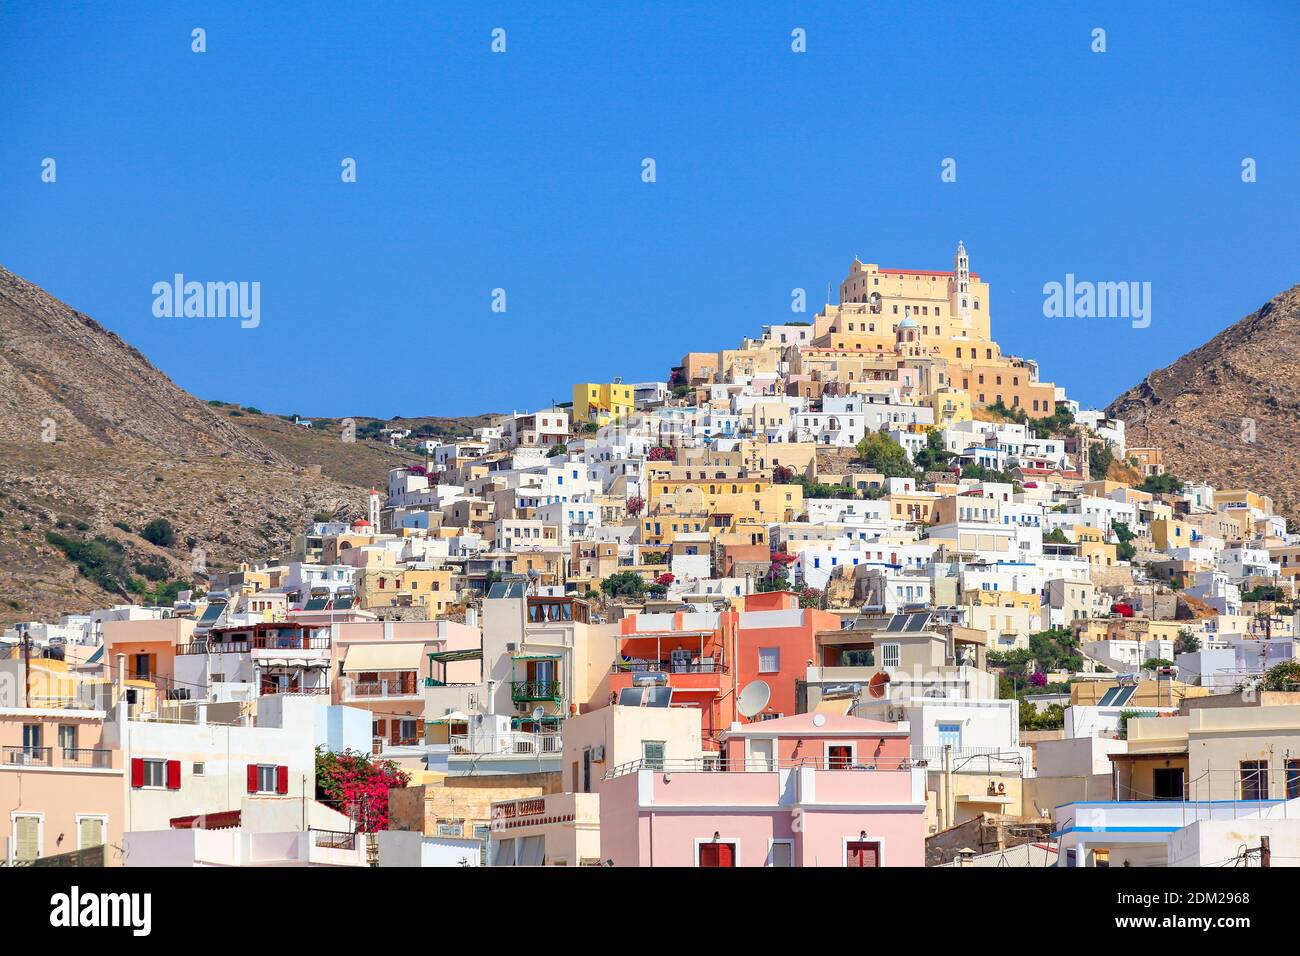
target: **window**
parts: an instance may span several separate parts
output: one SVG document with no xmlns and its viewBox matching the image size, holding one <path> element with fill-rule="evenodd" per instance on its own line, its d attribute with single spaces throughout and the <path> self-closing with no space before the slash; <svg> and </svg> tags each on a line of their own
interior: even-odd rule
<svg viewBox="0 0 1300 956">
<path fill-rule="evenodd" d="M 64 753 L 65 757 L 69 756 L 68 752 L 77 750 L 77 727 L 74 725 L 60 725 L 58 729 L 58 743 L 59 747 Z"/>
<path fill-rule="evenodd" d="M 288 767 L 283 765 L 249 764 L 247 768 L 247 789 L 249 793 L 265 793 L 288 794 Z"/>
<path fill-rule="evenodd" d="M 192 763 L 192 775 L 197 776 L 203 776 L 205 773 L 205 764 L 201 762 Z"/>
<path fill-rule="evenodd" d="M 479 857 L 479 866 L 488 866 L 488 848 L 490 841 L 491 830 L 489 825 L 476 824 L 473 828 L 473 837 L 480 842 Z"/>
<path fill-rule="evenodd" d="M 12 818 L 14 835 L 10 855 L 11 861 L 32 861 L 40 857 L 42 820 L 40 815 L 13 814 Z"/>
<path fill-rule="evenodd" d="M 940 746 L 950 746 L 955 750 L 959 750 L 961 746 L 961 739 L 962 727 L 961 723 L 942 722 L 937 724 L 938 741 Z"/>
<path fill-rule="evenodd" d="M 642 744 L 643 750 L 643 764 L 647 769 L 656 770 L 662 770 L 664 766 L 665 742 L 645 740 Z"/>
<path fill-rule="evenodd" d="M 875 868 L 880 866 L 880 846 L 879 842 L 861 841 L 848 841 L 846 845 L 846 865 L 850 868 Z"/>
<path fill-rule="evenodd" d="M 793 867 L 793 845 L 791 841 L 785 840 L 772 840 L 770 847 L 768 861 L 768 867 Z"/>
<path fill-rule="evenodd" d="M 1268 761 L 1241 761 L 1240 766 L 1241 790 L 1241 800 L 1263 800 L 1268 798 Z"/>
<path fill-rule="evenodd" d="M 732 842 L 703 842 L 698 845 L 697 863 L 699 867 L 718 868 L 732 868 L 736 867 L 737 846 Z"/>
<path fill-rule="evenodd" d="M 855 756 L 853 744 L 828 744 L 826 748 L 827 769 L 847 769 L 853 765 Z"/>
<path fill-rule="evenodd" d="M 759 673 L 776 673 L 780 671 L 780 648 L 759 648 Z"/>
<path fill-rule="evenodd" d="M 898 668 L 901 663 L 901 645 L 895 642 L 884 643 L 880 646 L 881 654 L 881 666 L 885 668 Z"/>
<path fill-rule="evenodd" d="M 132 784 L 137 788 L 162 788 L 166 786 L 166 767 L 167 761 L 160 759 L 138 759 L 132 763 L 139 763 L 141 771 L 140 782 Z M 133 765 L 133 779 L 136 775 L 136 771 Z"/>
<path fill-rule="evenodd" d="M 105 845 L 105 838 L 106 818 L 102 816 L 77 815 L 77 823 L 78 837 L 77 850 Z"/>
<path fill-rule="evenodd" d="M 1153 797 L 1157 800 L 1175 800 L 1180 801 L 1184 799 L 1184 769 L 1180 767 L 1171 767 L 1167 768 L 1154 768 L 1153 773 Z"/>
<path fill-rule="evenodd" d="M 1300 796 L 1300 760 L 1294 759 L 1290 759 L 1286 761 L 1286 791 L 1287 799 L 1294 799 Z"/>
</svg>

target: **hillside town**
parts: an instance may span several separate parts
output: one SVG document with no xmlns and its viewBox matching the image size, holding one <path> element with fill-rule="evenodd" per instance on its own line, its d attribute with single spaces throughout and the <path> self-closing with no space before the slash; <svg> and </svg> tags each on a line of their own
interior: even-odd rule
<svg viewBox="0 0 1300 956">
<path fill-rule="evenodd" d="M 732 348 L 686 352 L 660 381 L 624 382 L 611 354 L 608 382 L 557 382 L 572 401 L 501 416 L 461 437 L 416 441 L 409 431 L 375 428 L 348 438 L 414 449 L 424 462 L 375 475 L 364 517 L 316 516 L 281 554 L 250 554 L 238 567 L 207 568 L 197 541 L 193 580 L 169 601 L 123 604 L 12 625 L 0 641 L 0 863 L 96 866 L 1132 867 L 1291 866 L 1300 862 L 1300 530 L 1261 492 L 1167 471 L 1162 452 L 1103 411 L 1081 407 L 1030 358 L 1006 354 L 994 338 L 992 289 L 959 241 L 948 270 L 886 268 L 854 258 L 833 299 L 809 320 L 764 326 Z"/>
</svg>

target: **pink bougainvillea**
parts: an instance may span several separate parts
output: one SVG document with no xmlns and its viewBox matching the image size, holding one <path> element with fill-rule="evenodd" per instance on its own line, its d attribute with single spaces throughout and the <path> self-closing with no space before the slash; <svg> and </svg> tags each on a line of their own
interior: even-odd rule
<svg viewBox="0 0 1300 956">
<path fill-rule="evenodd" d="M 411 778 L 391 760 L 376 760 L 367 754 L 350 751 L 335 753 L 318 750 L 316 757 L 316 780 L 317 798 L 355 820 L 357 832 L 373 832 L 387 829 L 389 825 L 389 793 L 391 789 L 405 787 Z"/>
</svg>

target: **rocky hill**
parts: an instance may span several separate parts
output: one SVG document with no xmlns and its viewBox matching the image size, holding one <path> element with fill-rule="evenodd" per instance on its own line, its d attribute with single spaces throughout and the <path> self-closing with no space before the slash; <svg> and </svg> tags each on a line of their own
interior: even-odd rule
<svg viewBox="0 0 1300 956">
<path fill-rule="evenodd" d="M 1300 519 L 1300 402 L 1300 284 L 1285 291 L 1248 316 L 1116 398 L 1106 411 L 1125 420 L 1129 446 L 1162 446 L 1167 470 L 1184 479 L 1205 479 L 1220 488 L 1247 487 L 1272 496 L 1278 512 Z"/>
<path fill-rule="evenodd" d="M 194 572 L 194 558 L 200 548 L 210 569 L 226 568 L 242 560 L 279 554 L 312 516 L 354 517 L 364 513 L 364 489 L 384 480 L 386 469 L 417 457 L 375 441 L 343 442 L 327 428 L 308 430 L 278 418 L 205 403 L 179 388 L 140 353 L 94 321 L 0 267 L 0 628 L 19 620 L 54 620 L 59 614 L 140 599 L 141 592 L 179 583 L 203 585 L 205 576 Z M 145 535 L 146 526 L 165 518 L 175 535 Z M 449 420 L 448 430 L 464 427 L 459 420 Z"/>
</svg>

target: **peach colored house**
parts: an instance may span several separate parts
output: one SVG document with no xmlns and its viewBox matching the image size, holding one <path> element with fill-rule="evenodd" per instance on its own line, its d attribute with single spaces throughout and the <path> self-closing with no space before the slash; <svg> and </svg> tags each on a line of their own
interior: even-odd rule
<svg viewBox="0 0 1300 956">
<path fill-rule="evenodd" d="M 191 643 L 196 625 L 194 621 L 186 618 L 166 618 L 159 620 L 108 621 L 103 624 L 104 641 L 103 661 L 109 676 L 116 676 L 119 655 L 125 656 L 125 678 L 130 679 L 151 681 L 165 697 L 168 691 L 176 687 L 174 663 L 178 647 Z"/>
<path fill-rule="evenodd" d="M 722 736 L 723 753 L 696 761 L 644 760 L 612 769 L 600 788 L 601 856 L 616 866 L 721 867 L 752 866 L 924 866 L 926 769 L 911 766 L 909 733 L 895 724 L 829 714 L 802 714 L 734 727 Z"/>
<path fill-rule="evenodd" d="M 617 701 L 621 692 L 654 674 L 662 674 L 673 692 L 673 705 L 699 708 L 706 749 L 717 749 L 720 736 L 737 718 L 736 695 L 753 681 L 762 680 L 770 688 L 770 699 L 758 719 L 767 720 L 797 713 L 796 684 L 813 658 L 817 632 L 840 629 L 839 616 L 825 611 L 799 608 L 797 595 L 787 590 L 745 595 L 742 610 L 684 612 L 630 615 L 620 621 L 619 648 L 610 682 L 611 698 Z"/>
<path fill-rule="evenodd" d="M 0 708 L 0 842 L 6 862 L 29 860 L 106 844 L 105 865 L 120 866 L 124 819 L 123 753 L 102 742 L 105 712 L 67 707 L 63 708 Z"/>
</svg>

